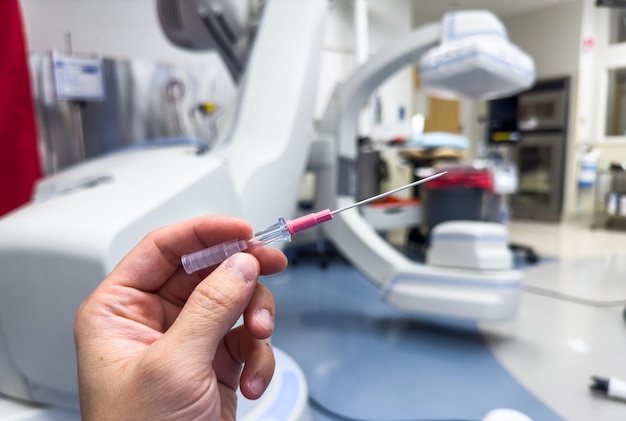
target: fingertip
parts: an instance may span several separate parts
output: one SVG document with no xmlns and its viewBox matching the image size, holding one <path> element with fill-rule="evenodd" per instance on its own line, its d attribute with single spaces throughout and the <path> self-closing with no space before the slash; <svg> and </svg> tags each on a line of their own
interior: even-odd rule
<svg viewBox="0 0 626 421">
<path fill-rule="evenodd" d="M 270 247 L 262 247 L 253 250 L 249 253 L 254 255 L 258 260 L 261 266 L 261 275 L 269 275 L 282 272 L 288 266 L 288 260 L 285 254 L 280 250 Z"/>
<path fill-rule="evenodd" d="M 253 316 L 254 321 L 270 335 L 274 329 L 274 318 L 270 312 L 270 311 L 264 308 L 256 310 Z"/>
<path fill-rule="evenodd" d="M 247 282 L 255 281 L 258 277 L 260 272 L 259 263 L 255 257 L 247 253 L 236 253 L 224 261 L 224 266 L 228 268 L 243 278 Z"/>
<path fill-rule="evenodd" d="M 268 382 L 259 375 L 256 375 L 250 379 L 248 383 L 248 389 L 249 395 L 245 397 L 251 399 L 257 399 L 262 396 L 266 389 L 268 384 Z"/>
<path fill-rule="evenodd" d="M 274 374 L 276 364 L 271 343 L 267 340 L 256 340 L 252 339 L 248 347 L 243 348 L 244 353 L 242 360 L 245 361 L 242 373 L 240 379 L 240 389 L 243 395 L 249 399 L 257 399 L 265 392 L 271 381 Z"/>
<path fill-rule="evenodd" d="M 255 287 L 255 291 L 251 299 L 249 304 L 244 313 L 244 324 L 247 331 L 252 337 L 259 339 L 267 339 L 272 335 L 275 327 L 275 307 L 274 298 L 270 290 L 259 282 Z"/>
</svg>

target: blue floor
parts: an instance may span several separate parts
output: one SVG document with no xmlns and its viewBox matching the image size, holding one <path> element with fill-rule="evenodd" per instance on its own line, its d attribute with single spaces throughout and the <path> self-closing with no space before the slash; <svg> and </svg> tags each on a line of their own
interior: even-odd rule
<svg viewBox="0 0 626 421">
<path fill-rule="evenodd" d="M 282 274 L 263 278 L 263 282 L 274 294 L 276 301 L 276 326 L 273 343 L 294 358 L 304 371 L 313 402 L 328 411 L 316 410 L 315 420 L 480 420 L 491 410 L 504 407 L 519 410 L 535 420 L 547 421 L 563 420 L 513 379 L 493 356 L 474 324 L 409 317 L 393 310 L 378 299 L 377 288 L 352 267 L 340 259 L 331 260 L 327 269 L 322 269 L 314 258 L 290 265 Z"/>
</svg>

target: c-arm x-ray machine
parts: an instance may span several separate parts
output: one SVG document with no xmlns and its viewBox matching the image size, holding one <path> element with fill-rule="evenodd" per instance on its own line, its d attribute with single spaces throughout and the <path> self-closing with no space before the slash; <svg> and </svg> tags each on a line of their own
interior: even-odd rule
<svg viewBox="0 0 626 421">
<path fill-rule="evenodd" d="M 516 312 L 522 279 L 520 271 L 510 269 L 473 271 L 424 265 L 411 260 L 394 248 L 376 232 L 359 212 L 339 214 L 332 224 L 323 225 L 324 233 L 347 258 L 380 288 L 380 297 L 393 307 L 408 312 L 476 320 L 500 320 L 512 318 Z M 439 44 L 443 25 L 437 23 L 422 27 L 392 45 L 357 69 L 335 92 L 320 124 L 320 136 L 313 154 L 313 164 L 317 172 L 316 208 L 334 208 L 346 205 L 354 200 L 349 193 L 350 187 L 345 183 L 338 183 L 340 173 L 347 174 L 351 163 L 355 161 L 357 153 L 356 139 L 357 135 L 355 122 L 362 107 L 371 93 L 396 71 L 418 61 L 428 51 Z M 316 162 L 316 153 L 328 159 Z M 470 77 L 468 89 L 472 89 Z"/>
<path fill-rule="evenodd" d="M 247 57 L 238 50 L 229 69 L 235 78 L 245 64 L 238 101 L 227 129 L 212 151 L 199 155 L 193 145 L 135 150 L 97 158 L 41 181 L 36 190 L 45 191 L 60 183 L 75 183 L 75 190 L 30 203 L 0 220 L 0 393 L 27 401 L 74 407 L 78 405 L 73 323 L 77 307 L 128 251 L 151 229 L 204 214 L 224 214 L 246 218 L 256 228 L 265 227 L 279 216 L 294 217 L 300 181 L 307 168 L 317 173 L 317 205 L 333 208 L 351 199 L 338 186 L 338 172 L 343 162 L 355 159 L 355 130 L 357 113 L 369 94 L 392 73 L 424 56 L 427 50 L 438 43 L 443 28 L 437 23 L 422 28 L 358 69 L 336 92 L 320 125 L 319 133 L 314 133 L 313 116 L 323 25 L 328 2 L 316 0 L 267 0 L 251 54 Z M 515 314 L 520 287 L 520 273 L 508 270 L 490 272 L 432 268 L 411 262 L 384 242 L 356 211 L 327 224 L 326 234 L 356 267 L 380 287 L 382 298 L 393 306 L 410 313 L 468 318 L 477 320 L 507 318 Z M 179 29 L 185 25 L 186 12 L 179 10 L 174 15 Z M 201 2 L 160 2 L 169 4 L 201 4 Z M 88 187 L 81 185 L 81 180 L 89 180 Z"/>
</svg>

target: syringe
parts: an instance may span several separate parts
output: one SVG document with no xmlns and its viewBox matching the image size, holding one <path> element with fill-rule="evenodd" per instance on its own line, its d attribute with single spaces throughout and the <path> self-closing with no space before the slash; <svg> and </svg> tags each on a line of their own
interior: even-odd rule
<svg viewBox="0 0 626 421">
<path fill-rule="evenodd" d="M 279 218 L 277 223 L 260 232 L 255 233 L 253 237 L 247 240 L 237 239 L 218 244 L 196 252 L 182 256 L 181 260 L 185 271 L 189 274 L 214 265 L 223 261 L 235 253 L 260 247 L 280 241 L 290 242 L 293 235 L 332 219 L 335 214 L 378 200 L 407 188 L 427 182 L 448 173 L 444 171 L 403 186 L 341 208 L 331 211 L 327 209 L 290 220 Z"/>
</svg>

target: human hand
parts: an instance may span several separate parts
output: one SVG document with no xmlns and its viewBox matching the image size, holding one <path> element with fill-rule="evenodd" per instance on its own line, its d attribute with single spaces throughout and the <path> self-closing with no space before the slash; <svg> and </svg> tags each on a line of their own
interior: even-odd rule
<svg viewBox="0 0 626 421">
<path fill-rule="evenodd" d="M 180 264 L 181 255 L 234 238 L 249 238 L 252 232 L 249 224 L 242 220 L 226 217 L 208 216 L 161 228 L 147 235 L 119 264 L 82 304 L 77 313 L 75 327 L 82 418 L 86 420 L 116 419 L 173 419 L 236 420 L 236 392 L 238 385 L 246 398 L 256 399 L 264 392 L 274 372 L 274 356 L 269 340 L 274 328 L 274 303 L 272 294 L 258 282 L 258 275 L 277 273 L 286 267 L 287 261 L 283 253 L 271 248 L 262 248 L 232 256 L 218 266 L 187 275 Z M 242 313 L 244 317 L 244 325 L 231 329 Z"/>
</svg>

